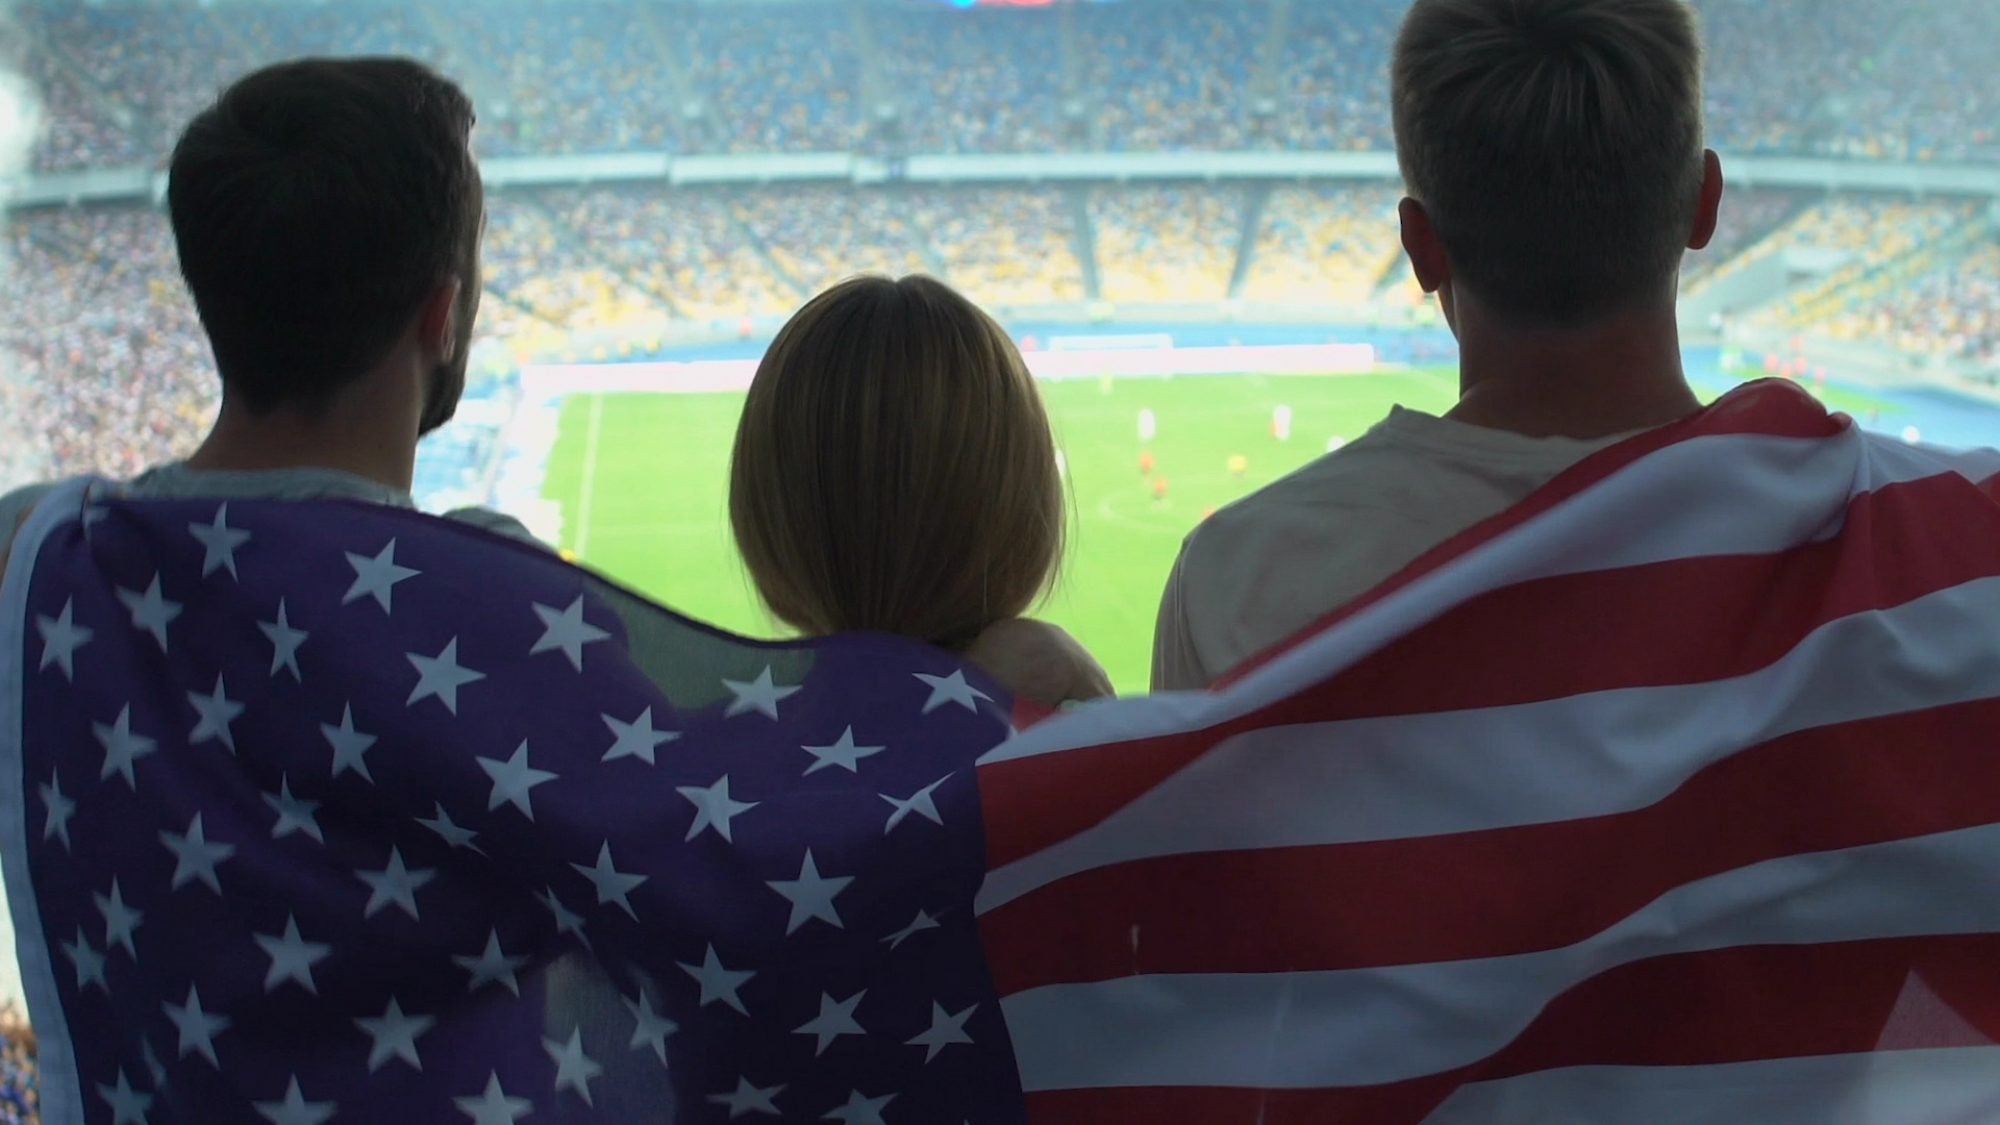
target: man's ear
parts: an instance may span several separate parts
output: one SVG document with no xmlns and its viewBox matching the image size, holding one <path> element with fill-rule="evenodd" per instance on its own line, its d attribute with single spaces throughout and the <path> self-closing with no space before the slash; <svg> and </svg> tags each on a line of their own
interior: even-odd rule
<svg viewBox="0 0 2000 1125">
<path fill-rule="evenodd" d="M 1424 205 L 1413 198 L 1405 197 L 1399 205 L 1402 244 L 1407 254 L 1416 278 L 1425 293 L 1437 293 L 1451 282 L 1451 265 Z"/>
<path fill-rule="evenodd" d="M 1701 251 L 1709 245 L 1716 231 L 1719 217 L 1719 207 L 1725 191 L 1725 180 L 1719 156 L 1714 150 L 1707 150 L 1704 155 L 1704 176 L 1694 223 L 1688 244 L 1690 250 Z"/>
<path fill-rule="evenodd" d="M 456 321 L 458 314 L 458 299 L 462 286 L 461 280 L 454 277 L 439 285 L 425 300 L 419 311 L 417 323 L 418 343 L 428 355 L 435 356 L 437 362 L 453 361 L 458 337 Z"/>
</svg>

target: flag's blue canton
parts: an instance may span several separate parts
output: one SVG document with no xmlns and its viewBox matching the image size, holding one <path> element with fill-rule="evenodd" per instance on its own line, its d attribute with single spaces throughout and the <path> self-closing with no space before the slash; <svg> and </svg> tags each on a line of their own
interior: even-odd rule
<svg viewBox="0 0 2000 1125">
<path fill-rule="evenodd" d="M 24 768 L 34 890 L 77 1056 L 87 1121 L 133 1123 L 833 1121 L 854 1125 L 1019 1120 L 1014 1062 L 968 909 L 984 863 L 973 760 L 1006 734 L 1000 705 L 942 654 L 884 637 L 762 649 L 682 628 L 702 657 L 640 672 L 623 622 L 572 568 L 473 531 L 412 514 L 348 503 L 113 502 L 54 532 L 35 569 L 27 629 Z"/>
</svg>

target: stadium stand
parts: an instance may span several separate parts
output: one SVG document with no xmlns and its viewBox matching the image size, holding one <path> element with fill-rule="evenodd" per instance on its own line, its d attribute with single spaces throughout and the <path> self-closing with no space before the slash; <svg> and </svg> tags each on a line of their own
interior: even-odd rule
<svg viewBox="0 0 2000 1125">
<path fill-rule="evenodd" d="M 482 147 L 487 153 L 855 151 L 880 146 L 930 152 L 1231 150 L 1264 145 L 1349 152 L 1389 147 L 1382 62 L 1403 6 L 1393 0 L 1324 4 L 1185 0 L 1056 11 L 951 12 L 918 7 L 778 4 L 649 6 L 594 0 L 552 6 L 522 3 L 396 5 L 360 0 L 329 5 L 26 5 L 18 16 L 32 44 L 33 75 L 48 93 L 54 124 L 36 159 L 44 171 L 160 161 L 178 125 L 227 77 L 266 59 L 305 53 L 400 53 L 422 58 L 463 77 L 482 104 Z M 1709 114 L 1717 142 L 1734 151 L 1819 153 L 1909 159 L 2000 160 L 2000 92 L 1961 77 L 1984 70 L 1986 47 L 2000 37 L 2000 8 L 1980 0 L 1894 5 L 1867 0 L 1710 0 Z M 883 108 L 893 107 L 894 130 L 876 129 Z"/>
</svg>

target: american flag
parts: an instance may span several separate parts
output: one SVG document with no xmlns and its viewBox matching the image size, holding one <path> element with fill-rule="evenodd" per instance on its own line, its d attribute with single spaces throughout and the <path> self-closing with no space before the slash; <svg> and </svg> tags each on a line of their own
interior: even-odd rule
<svg viewBox="0 0 2000 1125">
<path fill-rule="evenodd" d="M 1362 602 L 1214 694 L 1114 703 L 1031 729 L 981 763 L 990 871 L 977 906 L 1034 1122 L 1354 1123 L 1753 1122 L 1770 1125 L 2000 1121 L 2000 454 L 1952 455 L 1865 435 L 1787 383 L 1743 388 L 1692 419 L 1593 456 L 1518 508 L 1441 547 Z"/>
<path fill-rule="evenodd" d="M 49 1123 L 310 1125 L 363 1122 L 1013 1122 L 1023 1113 L 1011 1048 L 970 910 L 984 866 L 975 760 L 1009 733 L 1005 696 L 942 652 L 883 636 L 764 646 L 707 631 L 605 586 L 539 551 L 411 512 L 339 501 L 137 501 L 77 482 L 43 503 L 21 533 L 0 599 L 0 837 L 42 1061 L 43 1119 Z"/>
</svg>

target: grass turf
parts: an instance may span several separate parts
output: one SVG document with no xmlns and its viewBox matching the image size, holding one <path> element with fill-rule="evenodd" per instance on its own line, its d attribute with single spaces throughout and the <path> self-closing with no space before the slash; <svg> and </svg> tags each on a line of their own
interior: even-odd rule
<svg viewBox="0 0 2000 1125">
<path fill-rule="evenodd" d="M 1440 412 L 1455 399 L 1455 377 L 1447 370 L 1299 377 L 1232 376 L 1044 384 L 1043 390 L 1067 464 L 1072 499 L 1070 547 L 1060 583 L 1039 615 L 1066 627 L 1104 663 L 1121 693 L 1146 689 L 1158 597 L 1182 539 L 1208 510 L 1231 502 L 1324 454 L 1330 437 L 1356 438 L 1396 404 Z M 560 432 L 548 468 L 545 495 L 564 507 L 564 543 L 589 565 L 682 612 L 754 637 L 785 632 L 758 603 L 732 543 L 726 516 L 727 465 L 741 394 L 574 395 L 563 404 Z M 1145 449 L 1155 455 L 1155 475 L 1170 482 L 1167 498 L 1157 501 L 1138 464 Z M 1271 430 L 1273 411 L 1282 403 L 1294 411 L 1292 439 L 1278 442 Z M 1151 409 L 1159 420 L 1156 440 L 1142 444 L 1137 424 L 1141 409 Z M 1836 408 L 1866 410 L 1870 400 L 1846 395 Z M 1241 455 L 1249 464 L 1240 478 L 1229 470 L 1230 458 Z"/>
</svg>

